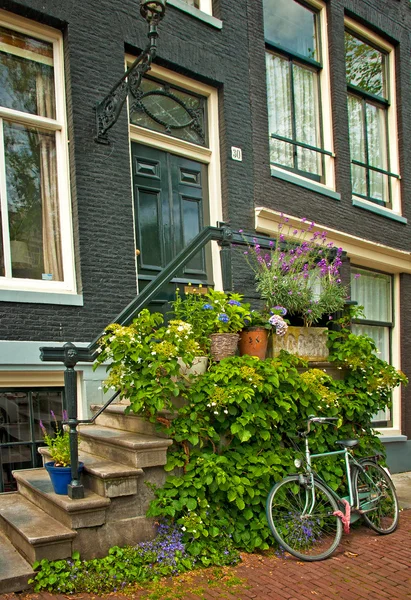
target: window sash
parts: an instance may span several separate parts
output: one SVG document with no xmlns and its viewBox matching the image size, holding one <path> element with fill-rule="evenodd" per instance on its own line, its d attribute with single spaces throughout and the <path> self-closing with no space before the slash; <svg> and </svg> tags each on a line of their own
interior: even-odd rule
<svg viewBox="0 0 411 600">
<path fill-rule="evenodd" d="M 319 181 L 323 179 L 324 167 L 322 155 L 326 153 L 322 148 L 322 131 L 320 111 L 320 95 L 318 70 L 301 64 L 293 59 L 267 51 L 266 55 L 267 73 L 267 98 L 269 117 L 270 143 L 270 159 L 271 163 L 313 179 Z"/>
<path fill-rule="evenodd" d="M 3 27 L 35 39 L 51 44 L 52 58 L 54 69 L 54 81 L 52 88 L 55 110 L 52 115 L 46 107 L 38 115 L 0 106 L 0 208 L 3 218 L 1 223 L 0 246 L 3 240 L 3 256 L 5 268 L 0 279 L 0 290 L 76 293 L 74 266 L 71 210 L 69 198 L 68 165 L 68 157 L 66 141 L 66 113 L 64 95 L 64 75 L 62 37 L 60 33 L 51 28 L 38 25 L 26 19 L 20 18 L 0 10 L 0 22 Z M 56 167 L 51 167 L 55 197 L 58 203 L 53 212 L 53 218 L 57 217 L 57 223 L 60 230 L 59 251 L 61 256 L 60 275 L 53 280 L 41 276 L 36 278 L 12 276 L 12 261 L 9 232 L 8 213 L 8 202 L 6 180 L 6 165 L 4 141 L 4 124 L 9 124 L 38 131 L 41 140 L 54 139 Z M 43 183 L 48 179 L 43 175 Z M 25 59 L 32 60 L 29 55 Z M 39 169 L 44 169 L 45 165 Z"/>
</svg>

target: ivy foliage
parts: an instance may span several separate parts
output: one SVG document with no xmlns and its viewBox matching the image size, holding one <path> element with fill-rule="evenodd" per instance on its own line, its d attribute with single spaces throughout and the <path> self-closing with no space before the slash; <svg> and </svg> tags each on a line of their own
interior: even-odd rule
<svg viewBox="0 0 411 600">
<path fill-rule="evenodd" d="M 377 452 L 384 454 L 383 446 L 370 424 L 373 415 L 390 404 L 392 388 L 406 382 L 406 377 L 377 356 L 374 342 L 369 338 L 343 331 L 330 333 L 330 357 L 342 379 L 332 378 L 320 369 L 307 369 L 306 363 L 283 351 L 278 358 L 262 360 L 249 356 L 227 358 L 211 366 L 204 376 L 195 378 L 185 393 L 186 403 L 167 423 L 166 433 L 175 441 L 169 454 L 166 469 L 172 472 L 163 488 L 154 490 L 156 497 L 149 509 L 149 516 L 173 518 L 185 532 L 188 553 L 200 556 L 218 535 L 230 536 L 237 548 L 248 551 L 267 548 L 274 543 L 265 518 L 265 502 L 271 486 L 287 474 L 295 471 L 294 459 L 303 454 L 296 444 L 298 430 L 304 430 L 308 415 L 339 416 L 338 427 L 324 424 L 315 426 L 310 437 L 310 446 L 314 454 L 333 450 L 338 439 L 357 438 L 361 441 L 355 451 L 359 456 Z M 335 490 L 343 494 L 346 486 L 344 464 L 334 457 L 324 457 L 315 465 L 327 483 Z"/>
</svg>

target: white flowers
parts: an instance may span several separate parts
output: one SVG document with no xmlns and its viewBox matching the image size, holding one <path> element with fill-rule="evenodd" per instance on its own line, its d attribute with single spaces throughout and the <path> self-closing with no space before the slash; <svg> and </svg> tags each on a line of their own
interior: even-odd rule
<svg viewBox="0 0 411 600">
<path fill-rule="evenodd" d="M 182 529 L 182 531 L 186 531 L 186 527 L 184 526 L 180 529 Z"/>
</svg>

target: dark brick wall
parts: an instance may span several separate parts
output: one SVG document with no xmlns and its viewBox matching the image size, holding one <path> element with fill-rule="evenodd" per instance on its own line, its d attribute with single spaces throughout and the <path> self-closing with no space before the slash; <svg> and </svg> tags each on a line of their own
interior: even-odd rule
<svg viewBox="0 0 411 600">
<path fill-rule="evenodd" d="M 408 198 L 411 184 L 406 169 L 411 157 L 410 46 L 409 34 L 411 15 L 408 0 L 329 0 L 328 5 L 329 37 L 337 190 L 343 195 L 340 202 L 271 177 L 269 165 L 262 0 L 215 0 L 215 9 L 224 26 L 220 31 L 170 6 L 160 28 L 158 63 L 216 86 L 219 90 L 222 185 L 224 217 L 234 227 L 253 228 L 255 206 L 264 206 L 314 220 L 349 233 L 410 251 L 410 244 L 407 226 L 351 206 L 350 169 L 344 63 L 343 26 L 344 10 L 385 36 L 398 47 L 397 84 L 403 201 L 405 217 L 411 218 Z M 125 109 L 117 124 L 110 132 L 110 147 L 94 143 L 95 127 L 93 105 L 107 93 L 124 70 L 124 48 L 138 50 L 146 44 L 146 25 L 138 14 L 138 3 L 134 0 L 90 0 L 83 2 L 52 0 L 1 1 L 3 8 L 59 28 L 64 32 L 68 119 L 69 126 L 71 190 L 78 284 L 84 298 L 84 307 L 71 307 L 0 302 L 1 338 L 25 340 L 49 339 L 84 340 L 93 338 L 135 295 L 136 285 L 127 117 Z M 245 271 L 243 261 L 235 261 L 236 288 L 253 296 L 250 277 Z M 243 162 L 231 161 L 231 145 L 243 149 Z"/>
</svg>

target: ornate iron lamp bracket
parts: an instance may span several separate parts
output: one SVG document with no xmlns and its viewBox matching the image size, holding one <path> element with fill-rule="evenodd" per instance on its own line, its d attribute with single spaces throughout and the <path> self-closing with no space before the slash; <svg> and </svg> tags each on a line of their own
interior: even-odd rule
<svg viewBox="0 0 411 600">
<path fill-rule="evenodd" d="M 141 13 L 149 21 L 149 30 L 148 34 L 149 42 L 146 47 L 111 90 L 107 96 L 95 106 L 96 118 L 97 134 L 95 138 L 96 143 L 109 144 L 107 132 L 117 121 L 130 91 L 135 99 L 136 98 L 138 89 L 145 73 L 151 69 L 151 64 L 157 53 L 157 41 L 158 37 L 157 26 L 164 13 L 153 14 L 148 17 L 145 13 L 143 7 L 147 2 L 142 1 L 142 5 Z"/>
</svg>

